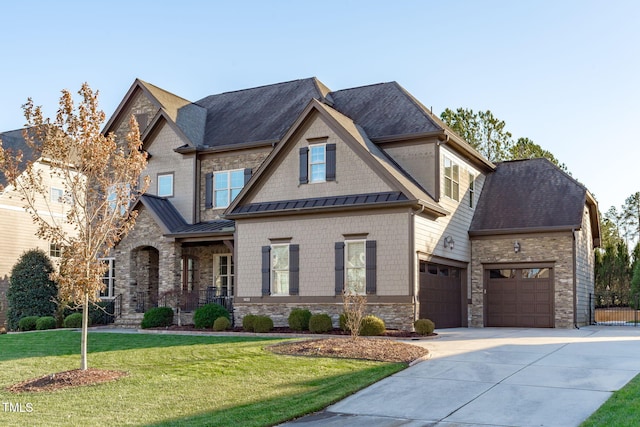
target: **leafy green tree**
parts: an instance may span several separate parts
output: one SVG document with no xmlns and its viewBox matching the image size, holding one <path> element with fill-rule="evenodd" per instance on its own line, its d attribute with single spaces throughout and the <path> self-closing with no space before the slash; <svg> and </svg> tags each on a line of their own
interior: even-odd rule
<svg viewBox="0 0 640 427">
<path fill-rule="evenodd" d="M 50 276 L 55 270 L 48 256 L 41 249 L 34 249 L 24 252 L 12 269 L 10 279 L 10 285 L 7 292 L 8 306 L 8 325 L 10 330 L 17 330 L 20 319 L 27 316 L 53 316 L 57 306 L 55 301 L 58 291 L 56 283 L 51 280 Z"/>
<path fill-rule="evenodd" d="M 626 226 L 629 239 L 637 239 L 640 235 L 640 192 L 636 192 L 627 198 L 622 208 L 622 218 Z"/>
<path fill-rule="evenodd" d="M 448 108 L 441 113 L 441 119 L 460 136 L 488 159 L 495 162 L 498 161 L 508 160 L 512 142 L 512 134 L 505 129 L 506 125 L 504 121 L 497 119 L 490 110 L 475 112 L 470 109 L 465 109 L 459 108 L 455 111 Z"/>
<path fill-rule="evenodd" d="M 541 158 L 545 158 L 547 159 L 564 171 L 568 173 L 566 165 L 559 162 L 555 156 L 550 151 L 543 149 L 540 145 L 536 144 L 530 139 L 525 137 L 520 137 L 510 148 L 510 159 L 513 160 L 526 159 Z"/>
<path fill-rule="evenodd" d="M 635 268 L 633 270 L 633 275 L 631 281 L 631 294 L 637 298 L 640 294 L 640 263 L 636 263 Z"/>
</svg>

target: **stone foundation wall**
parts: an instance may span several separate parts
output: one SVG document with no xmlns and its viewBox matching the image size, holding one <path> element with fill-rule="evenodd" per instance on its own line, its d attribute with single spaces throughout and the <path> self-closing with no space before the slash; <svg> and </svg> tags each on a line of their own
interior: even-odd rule
<svg viewBox="0 0 640 427">
<path fill-rule="evenodd" d="M 280 304 L 244 304 L 238 303 L 234 305 L 234 320 L 236 326 L 241 326 L 243 317 L 249 314 L 258 315 L 268 315 L 274 322 L 274 326 L 279 327 L 284 327 L 288 326 L 288 317 L 290 313 L 294 308 L 307 309 L 313 314 L 329 314 L 332 319 L 334 327 L 339 327 L 339 317 L 343 310 L 343 304 L 290 304 L 286 303 Z M 413 330 L 414 314 L 414 308 L 413 304 L 367 304 L 366 314 L 372 314 L 382 319 L 388 329 Z"/>
</svg>

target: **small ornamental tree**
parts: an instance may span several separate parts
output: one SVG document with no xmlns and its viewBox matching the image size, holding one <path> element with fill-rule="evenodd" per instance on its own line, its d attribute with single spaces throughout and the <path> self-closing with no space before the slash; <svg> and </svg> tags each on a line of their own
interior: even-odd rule
<svg viewBox="0 0 640 427">
<path fill-rule="evenodd" d="M 55 271 L 52 263 L 48 256 L 41 249 L 33 249 L 23 253 L 12 269 L 9 288 L 7 292 L 8 306 L 8 325 L 10 330 L 17 330 L 20 319 L 27 316 L 51 316 L 55 313 L 56 307 L 55 299 L 58 293 L 57 285 L 49 277 Z"/>
<path fill-rule="evenodd" d="M 69 90 L 63 90 L 59 102 L 59 108 L 54 119 L 45 118 L 41 109 L 29 98 L 23 109 L 28 126 L 23 133 L 26 143 L 36 155 L 25 160 L 22 153 L 13 153 L 0 147 L 0 163 L 8 183 L 23 200 L 25 209 L 38 227 L 37 236 L 62 248 L 59 272 L 52 274 L 52 278 L 58 283 L 59 301 L 63 304 L 82 306 L 83 311 L 81 342 L 81 370 L 87 370 L 87 333 L 89 304 L 98 300 L 99 293 L 104 287 L 102 278 L 107 266 L 101 260 L 134 225 L 138 212 L 128 210 L 130 205 L 148 186 L 149 179 L 139 180 L 146 165 L 146 154 L 142 149 L 138 126 L 133 115 L 128 123 L 130 131 L 121 142 L 113 133 L 105 135 L 101 131 L 106 116 L 98 107 L 98 94 L 85 83 L 78 92 L 81 98 L 77 107 Z M 65 208 L 63 216 L 49 202 L 49 184 L 52 180 L 61 183 Z"/>
</svg>

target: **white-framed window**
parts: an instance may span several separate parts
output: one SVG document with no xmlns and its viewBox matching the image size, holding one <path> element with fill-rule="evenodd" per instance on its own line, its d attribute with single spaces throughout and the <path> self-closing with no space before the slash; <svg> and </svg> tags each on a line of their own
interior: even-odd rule
<svg viewBox="0 0 640 427">
<path fill-rule="evenodd" d="M 469 183 L 469 207 L 474 209 L 475 205 L 475 176 L 471 171 L 468 175 Z"/>
<path fill-rule="evenodd" d="M 289 295 L 289 244 L 273 244 L 270 251 L 271 261 L 271 295 Z"/>
<path fill-rule="evenodd" d="M 215 289 L 215 296 L 219 296 L 224 297 L 233 295 L 235 273 L 234 268 L 233 259 L 231 254 L 224 254 L 222 255 L 214 255 L 214 280 L 213 285 Z"/>
<path fill-rule="evenodd" d="M 50 190 L 50 201 L 56 203 L 64 203 L 64 191 L 63 189 L 51 187 Z"/>
<path fill-rule="evenodd" d="M 115 258 L 101 258 L 100 260 L 106 264 L 107 264 L 107 268 L 103 276 L 102 280 L 104 285 L 104 289 L 100 293 L 100 298 L 112 298 L 116 295 L 114 294 L 115 278 Z"/>
<path fill-rule="evenodd" d="M 359 294 L 366 294 L 366 259 L 365 240 L 349 240 L 345 242 L 345 290 Z"/>
<path fill-rule="evenodd" d="M 228 207 L 231 202 L 235 199 L 244 186 L 244 169 L 217 172 L 213 173 L 214 187 L 214 206 L 219 208 Z"/>
<path fill-rule="evenodd" d="M 310 145 L 309 150 L 309 182 L 313 183 L 316 182 L 326 182 L 326 144 L 317 144 L 315 145 Z"/>
<path fill-rule="evenodd" d="M 165 174 L 157 174 L 157 197 L 172 197 L 174 194 L 174 177 L 173 173 L 169 173 Z"/>
<path fill-rule="evenodd" d="M 447 157 L 445 155 L 444 160 L 444 195 L 456 201 L 459 201 L 459 165 Z"/>
<path fill-rule="evenodd" d="M 53 243 L 49 243 L 49 256 L 53 258 L 60 258 L 62 255 L 62 247 L 59 245 Z"/>
</svg>

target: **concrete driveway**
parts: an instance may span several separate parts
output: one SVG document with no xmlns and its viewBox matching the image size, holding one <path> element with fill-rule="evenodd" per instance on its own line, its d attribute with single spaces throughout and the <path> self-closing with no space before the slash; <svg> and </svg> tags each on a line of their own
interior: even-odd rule
<svg viewBox="0 0 640 427">
<path fill-rule="evenodd" d="M 431 358 L 377 383 L 329 407 L 323 412 L 302 418 L 287 424 L 304 427 L 319 426 L 355 426 L 378 427 L 403 426 L 558 426 L 562 427 L 577 426 L 602 405 L 610 396 L 640 372 L 640 327 L 585 327 L 578 330 L 489 328 L 438 330 L 438 338 L 411 342 L 428 348 L 431 352 Z"/>
</svg>

